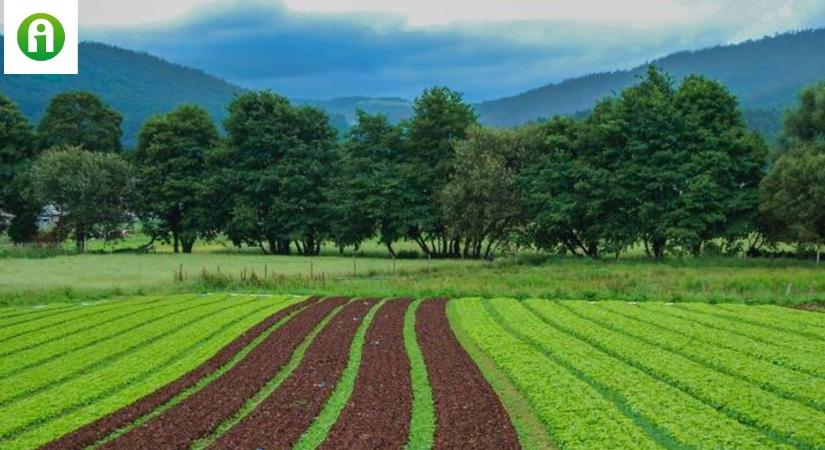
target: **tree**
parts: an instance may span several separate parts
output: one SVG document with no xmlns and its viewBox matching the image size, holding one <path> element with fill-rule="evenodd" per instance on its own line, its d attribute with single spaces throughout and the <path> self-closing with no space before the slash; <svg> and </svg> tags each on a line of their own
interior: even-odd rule
<svg viewBox="0 0 825 450">
<path fill-rule="evenodd" d="M 825 242 L 825 81 L 801 90 L 798 106 L 788 111 L 785 122 L 783 141 L 787 147 L 785 152 L 780 155 L 766 178 L 762 182 L 760 193 L 760 211 L 767 228 L 771 231 L 773 240 L 784 240 L 821 245 Z"/>
<path fill-rule="evenodd" d="M 803 89 L 799 96 L 799 103 L 796 107 L 789 110 L 786 114 L 784 126 L 783 141 L 786 147 L 791 148 L 798 147 L 803 144 L 825 143 L 825 79 L 818 83 Z"/>
<path fill-rule="evenodd" d="M 14 215 L 9 228 L 9 235 L 14 242 L 23 242 L 32 240 L 36 234 L 37 230 L 34 222 L 39 208 L 29 202 L 23 194 L 27 188 L 27 172 L 35 155 L 34 148 L 34 139 L 31 127 L 25 117 L 20 111 L 17 105 L 5 96 L 0 95 L 0 210 Z"/>
<path fill-rule="evenodd" d="M 183 253 L 191 253 L 197 237 L 209 237 L 209 231 L 202 219 L 209 214 L 211 206 L 204 194 L 204 179 L 207 171 L 206 153 L 216 146 L 219 140 L 218 131 L 206 110 L 196 106 L 184 105 L 167 114 L 154 116 L 147 121 L 139 134 L 137 147 L 134 157 L 137 167 L 139 182 L 138 189 L 140 196 L 138 212 L 153 239 L 161 239 L 172 242 L 176 254 L 182 247 Z"/>
<path fill-rule="evenodd" d="M 679 210 L 672 215 L 670 236 L 697 257 L 704 243 L 715 238 L 723 238 L 730 244 L 747 237 L 757 230 L 759 203 L 759 185 L 763 176 L 767 155 L 767 145 L 759 134 L 748 130 L 736 99 L 722 84 L 698 76 L 688 76 L 674 94 L 674 102 L 684 127 L 680 140 L 680 147 L 686 152 L 682 170 L 685 176 L 681 186 Z"/>
<path fill-rule="evenodd" d="M 386 246 L 390 254 L 394 255 L 393 243 L 407 236 L 409 222 L 413 219 L 402 205 L 409 194 L 399 172 L 404 142 L 401 128 L 391 124 L 384 115 L 370 115 L 358 110 L 358 123 L 350 129 L 346 142 L 341 147 L 340 169 L 331 193 L 334 211 L 333 233 L 339 246 L 353 245 L 357 248 L 364 241 L 377 235 L 379 242 Z"/>
<path fill-rule="evenodd" d="M 236 244 L 248 244 L 257 246 L 267 253 L 288 254 L 292 244 L 303 254 L 317 254 L 324 239 L 330 238 L 330 207 L 328 199 L 329 187 L 336 168 L 336 133 L 329 123 L 328 117 L 318 109 L 307 107 L 293 108 L 287 99 L 269 92 L 251 92 L 239 96 L 229 105 L 229 114 L 224 124 L 228 134 L 226 148 L 216 153 L 212 162 L 222 167 L 210 181 L 217 199 L 222 198 L 228 206 L 222 213 L 225 231 Z"/>
<path fill-rule="evenodd" d="M 778 238 L 804 243 L 819 245 L 825 244 L 825 147 L 809 145 L 794 149 L 779 158 L 769 175 L 764 180 L 761 187 L 761 213 L 777 232 Z"/>
<path fill-rule="evenodd" d="M 38 147 L 43 150 L 59 146 L 80 146 L 90 151 L 107 152 L 119 152 L 121 148 L 122 129 L 121 131 L 122 115 L 103 103 L 99 97 L 94 94 L 86 92 L 69 92 L 55 96 L 51 101 L 38 127 Z"/>
<path fill-rule="evenodd" d="M 446 226 L 441 215 L 442 209 L 438 203 L 438 198 L 441 192 L 454 173 L 454 155 L 453 144 L 467 137 L 467 129 L 478 122 L 472 106 L 464 102 L 460 94 L 445 87 L 436 87 L 427 90 L 415 101 L 413 118 L 406 124 L 408 136 L 402 175 L 410 185 L 410 192 L 415 193 L 409 204 L 405 204 L 415 221 L 410 228 L 410 238 L 419 244 L 422 250 L 428 254 L 457 256 L 460 251 L 460 239 L 455 238 L 448 242 Z"/>
<path fill-rule="evenodd" d="M 134 181 L 129 164 L 120 155 L 92 152 L 79 147 L 62 147 L 47 151 L 35 161 L 32 170 L 32 194 L 38 203 L 54 207 L 59 215 L 58 230 L 72 232 L 79 252 L 85 251 L 86 240 L 91 236 L 100 236 L 106 239 L 116 239 L 129 220 L 128 209 L 134 189 Z M 58 235 L 66 235 L 64 231 Z"/>
<path fill-rule="evenodd" d="M 500 131 L 476 127 L 469 128 L 467 139 L 455 143 L 455 166 L 453 176 L 443 189 L 439 199 L 448 233 L 448 238 L 452 240 L 459 239 L 463 257 L 491 257 L 497 247 L 525 226 L 524 200 L 518 186 L 518 174 L 537 147 L 537 134 L 531 126 L 518 130 L 506 130 Z"/>
<path fill-rule="evenodd" d="M 614 100 L 606 100 L 597 105 L 593 113 L 583 121 L 560 117 L 551 120 L 540 127 L 545 149 L 539 158 L 523 172 L 520 181 L 526 200 L 526 207 L 531 220 L 533 241 L 540 248 L 550 250 L 559 247 L 572 254 L 598 258 L 606 251 L 617 255 L 637 239 L 635 227 L 628 216 L 630 199 L 617 178 L 616 172 L 623 161 L 621 147 L 614 141 L 617 135 Z"/>
</svg>

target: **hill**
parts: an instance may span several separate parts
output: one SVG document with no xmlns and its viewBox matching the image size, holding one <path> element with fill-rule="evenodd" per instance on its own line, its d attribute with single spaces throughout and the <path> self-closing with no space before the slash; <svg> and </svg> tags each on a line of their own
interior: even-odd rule
<svg viewBox="0 0 825 450">
<path fill-rule="evenodd" d="M 80 44 L 79 67 L 80 74 L 75 76 L 40 76 L 6 75 L 0 76 L 0 92 L 17 102 L 25 115 L 35 123 L 40 120 L 51 98 L 57 94 L 68 91 L 90 91 L 98 94 L 108 103 L 123 114 L 124 141 L 128 148 L 133 145 L 138 131 L 145 120 L 153 114 L 166 112 L 183 103 L 193 103 L 205 107 L 216 121 L 222 120 L 228 103 L 237 92 L 242 92 L 242 88 L 197 70 L 174 64 L 154 56 L 98 43 L 85 42 Z"/>
<path fill-rule="evenodd" d="M 784 34 L 727 46 L 719 46 L 702 50 L 680 52 L 650 62 L 663 68 L 679 79 L 689 74 L 701 74 L 724 83 L 739 97 L 750 123 L 766 131 L 774 128 L 782 110 L 795 101 L 797 92 L 804 86 L 825 77 L 825 28 Z M 511 126 L 559 114 L 572 114 L 590 109 L 595 102 L 634 83 L 646 65 L 632 69 L 584 76 L 545 86 L 511 97 L 479 103 L 477 110 L 483 123 L 496 126 Z"/>
</svg>

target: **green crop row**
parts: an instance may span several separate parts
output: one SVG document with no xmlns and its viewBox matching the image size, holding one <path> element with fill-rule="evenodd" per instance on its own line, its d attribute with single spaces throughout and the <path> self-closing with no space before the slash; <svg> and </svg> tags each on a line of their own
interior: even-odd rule
<svg viewBox="0 0 825 450">
<path fill-rule="evenodd" d="M 679 304 L 669 310 L 670 314 L 681 317 L 685 317 L 705 325 L 732 332 L 763 342 L 771 343 L 785 348 L 796 353 L 805 352 L 815 355 L 825 354 L 825 341 L 819 341 L 811 337 L 792 334 L 773 328 L 751 324 L 732 316 L 726 317 L 713 310 L 705 310 L 695 309 L 693 305 Z"/>
<path fill-rule="evenodd" d="M 81 374 L 103 367 L 172 332 L 178 327 L 182 326 L 181 317 L 194 318 L 204 317 L 226 307 L 226 302 L 220 297 L 212 297 L 195 303 L 184 302 L 177 310 L 161 315 L 157 320 L 149 321 L 146 326 L 128 333 L 121 334 L 104 346 L 97 346 L 66 354 L 49 360 L 44 364 L 25 370 L 17 372 L 12 376 L 0 380 L 0 407 L 4 407 L 32 394 L 57 387 Z"/>
<path fill-rule="evenodd" d="M 578 449 L 626 448 L 649 449 L 661 447 L 640 426 L 616 407 L 614 400 L 603 395 L 601 389 L 549 353 L 540 350 L 523 338 L 533 335 L 539 330 L 533 327 L 521 327 L 523 336 L 517 337 L 510 333 L 485 310 L 485 300 L 460 299 L 453 301 L 456 314 L 460 316 L 463 329 L 476 343 L 507 375 L 523 394 L 547 428 L 548 433 L 561 448 Z"/>
<path fill-rule="evenodd" d="M 15 350 L 9 350 L 6 355 L 0 357 L 0 379 L 34 368 L 61 356 L 66 360 L 74 353 L 100 345 L 104 345 L 120 336 L 147 326 L 167 314 L 177 312 L 197 297 L 192 296 L 181 301 L 169 301 L 158 304 L 152 302 L 139 308 L 131 307 L 126 312 L 117 315 L 107 314 L 96 317 L 94 321 L 79 320 L 71 324 L 81 328 L 68 328 L 65 333 L 60 333 L 63 327 L 43 333 L 42 339 L 39 335 L 28 338 L 29 344 L 24 343 Z M 102 318 L 104 322 L 97 322 Z"/>
<path fill-rule="evenodd" d="M 737 421 L 754 427 L 745 431 L 751 433 L 756 429 L 775 440 L 801 448 L 817 448 L 825 446 L 825 429 L 819 425 L 825 422 L 825 413 L 796 402 L 782 398 L 747 382 L 696 363 L 682 356 L 581 319 L 556 303 L 538 300 L 532 300 L 524 303 L 548 325 L 564 334 L 591 345 L 595 348 L 662 381 L 666 382 L 707 405 L 709 410 L 725 414 L 693 413 L 693 417 L 703 422 L 696 425 L 705 428 L 708 436 L 726 431 L 731 432 L 733 438 L 744 437 L 744 431 L 735 432 Z M 737 447 L 755 448 L 761 445 L 737 445 Z"/>
<path fill-rule="evenodd" d="M 116 311 L 128 306 L 141 303 L 142 300 L 133 300 L 118 302 L 109 302 L 98 305 L 84 305 L 58 310 L 49 309 L 49 313 L 38 314 L 34 317 L 21 317 L 0 325 L 0 343 L 4 343 L 26 335 L 30 335 L 61 327 L 65 324 L 69 324 L 75 321 L 88 319 L 112 311 Z"/>
<path fill-rule="evenodd" d="M 568 302 L 558 304 L 565 307 L 581 318 L 590 321 L 614 331 L 681 355 L 697 363 L 709 366 L 716 370 L 745 380 L 753 384 L 767 389 L 784 397 L 802 402 L 821 410 L 825 410 L 825 379 L 815 377 L 801 373 L 724 348 L 705 343 L 700 339 L 704 330 L 697 325 L 693 333 L 686 335 L 671 331 L 663 326 L 632 320 L 596 305 L 584 302 Z M 648 312 L 649 322 L 655 322 L 657 315 Z M 636 308 L 631 305 L 625 305 L 624 308 Z"/>
<path fill-rule="evenodd" d="M 685 305 L 685 309 L 708 314 L 730 320 L 736 323 L 744 323 L 777 331 L 792 337 L 800 336 L 806 340 L 820 340 L 825 349 L 825 328 L 809 323 L 800 323 L 795 321 L 783 320 L 770 310 L 760 310 L 754 311 L 749 307 L 740 305 L 739 308 L 733 309 L 711 305 Z M 825 315 L 808 314 L 812 316 L 825 316 Z M 782 309 L 774 306 L 775 310 Z"/>
<path fill-rule="evenodd" d="M 0 416 L 6 418 L 0 426 L 0 448 L 26 448 L 44 443 L 84 424 L 103 416 L 148 394 L 197 366 L 241 333 L 270 314 L 299 300 L 286 300 L 282 297 L 274 299 L 248 299 L 224 301 L 222 307 L 208 313 L 187 317 L 184 326 L 175 328 L 172 332 L 130 354 L 117 363 L 80 376 L 61 386 L 1 409 Z"/>
<path fill-rule="evenodd" d="M 825 329 L 825 314 L 813 314 L 809 311 L 770 305 L 747 305 L 719 304 L 715 306 L 720 309 L 734 312 L 738 315 L 744 317 L 754 317 L 763 318 L 784 323 L 797 323 L 806 326 L 812 326 L 821 329 Z"/>
<path fill-rule="evenodd" d="M 720 348 L 731 350 L 772 364 L 788 368 L 798 372 L 821 378 L 825 377 L 825 360 L 813 356 L 807 353 L 795 353 L 786 348 L 762 341 L 758 341 L 734 332 L 708 326 L 686 317 L 679 317 L 673 314 L 674 307 L 660 304 L 647 304 L 631 305 L 624 302 L 602 302 L 601 306 L 610 311 L 641 322 L 662 326 L 674 332 L 693 337 L 698 341 Z"/>
<path fill-rule="evenodd" d="M 431 448 L 433 443 L 435 428 L 435 417 L 433 401 L 430 383 L 423 355 L 417 342 L 415 327 L 416 318 L 415 314 L 421 302 L 420 300 L 411 303 L 405 314 L 404 332 L 403 330 L 405 348 L 410 361 L 413 398 L 409 436 L 406 446 L 406 450 L 422 450 Z"/>
<path fill-rule="evenodd" d="M 377 311 L 382 307 L 384 302 L 373 306 L 365 316 L 353 339 L 349 353 L 349 358 L 346 366 L 332 393 L 319 414 L 307 430 L 295 444 L 293 449 L 300 450 L 312 450 L 318 447 L 323 442 L 337 420 L 343 408 L 349 399 L 354 389 L 356 380 L 361 364 L 361 357 L 366 333 Z"/>
<path fill-rule="evenodd" d="M 0 352 L 0 358 L 6 357 L 22 351 L 29 350 L 69 336 L 85 333 L 97 327 L 122 317 L 127 317 L 131 314 L 155 307 L 157 303 L 162 302 L 162 297 L 148 298 L 136 304 L 123 307 L 119 309 L 110 310 L 105 313 L 86 320 L 74 320 L 63 325 L 34 333 L 22 335 L 3 342 L 2 352 Z"/>
<path fill-rule="evenodd" d="M 608 396 L 617 398 L 617 402 L 626 414 L 640 424 L 665 448 L 679 448 L 692 446 L 705 447 L 721 446 L 728 448 L 758 448 L 777 444 L 763 434 L 743 425 L 662 380 L 649 376 L 644 372 L 553 326 L 549 326 L 516 300 L 498 300 L 487 306 L 497 315 L 499 320 L 520 334 L 525 334 L 525 330 L 530 330 L 529 340 L 544 351 L 555 356 L 580 372 L 582 376 L 601 386 L 601 390 Z"/>
</svg>

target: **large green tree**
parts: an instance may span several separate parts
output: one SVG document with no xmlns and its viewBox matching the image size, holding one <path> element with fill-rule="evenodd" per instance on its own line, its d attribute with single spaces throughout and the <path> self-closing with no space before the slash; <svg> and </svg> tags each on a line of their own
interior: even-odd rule
<svg viewBox="0 0 825 450">
<path fill-rule="evenodd" d="M 762 184 L 760 194 L 760 207 L 763 219 L 773 239 L 819 245 L 825 244 L 825 81 L 806 88 L 800 93 L 799 104 L 787 112 L 783 140 L 787 146 L 786 151 L 781 154 Z"/>
<path fill-rule="evenodd" d="M 27 172 L 35 155 L 34 139 L 31 126 L 16 104 L 6 97 L 0 94 L 0 210 L 15 217 L 10 222 L 9 235 L 14 242 L 23 242 L 32 240 L 36 233 L 35 218 L 37 214 L 38 207 L 27 200 L 24 193 L 27 188 Z M 4 225 L 0 219 L 0 228 Z"/>
<path fill-rule="evenodd" d="M 121 142 L 122 132 L 121 128 L 122 118 L 121 114 L 105 104 L 97 95 L 86 92 L 67 92 L 56 96 L 52 99 L 38 127 L 38 148 L 47 149 L 57 146 L 81 146 L 89 151 L 104 152 L 119 152 L 121 148 Z"/>
<path fill-rule="evenodd" d="M 425 253 L 437 255 L 458 255 L 460 251 L 460 238 L 449 239 L 439 203 L 439 196 L 444 187 L 454 174 L 454 143 L 466 138 L 468 128 L 478 122 L 472 106 L 463 101 L 462 95 L 445 87 L 435 87 L 425 91 L 414 103 L 414 115 L 406 125 L 408 135 L 402 176 L 409 184 L 411 192 L 416 196 L 404 205 L 415 219 L 410 229 L 409 238 L 417 242 Z"/>
<path fill-rule="evenodd" d="M 490 258 L 498 247 L 512 238 L 525 228 L 526 217 L 523 196 L 518 184 L 519 173 L 528 161 L 532 160 L 539 147 L 540 136 L 533 126 L 515 130 L 495 130 L 474 126 L 469 129 L 467 139 L 455 143 L 455 164 L 453 176 L 442 190 L 439 200 L 450 240 L 459 240 L 462 257 Z"/>
<path fill-rule="evenodd" d="M 139 177 L 139 202 L 138 211 L 144 224 L 144 228 L 154 238 L 173 243 L 174 252 L 190 253 L 198 237 L 210 237 L 208 221 L 203 218 L 210 214 L 212 205 L 205 194 L 204 181 L 207 173 L 206 154 L 218 145 L 219 133 L 205 108 L 184 104 L 167 114 L 154 116 L 147 121 L 139 135 L 137 148 L 134 155 Z"/>
<path fill-rule="evenodd" d="M 521 174 L 520 181 L 526 200 L 527 211 L 531 220 L 533 241 L 539 248 L 551 250 L 560 247 L 568 253 L 598 258 L 605 252 L 618 254 L 637 239 L 636 229 L 628 213 L 632 201 L 617 175 L 623 161 L 623 149 L 615 116 L 614 100 L 606 100 L 597 105 L 593 113 L 583 121 L 560 117 L 551 120 L 541 126 L 544 148 L 541 156 Z"/>
<path fill-rule="evenodd" d="M 70 232 L 74 237 L 78 251 L 85 251 L 86 241 L 89 237 L 97 236 L 107 239 L 116 239 L 129 221 L 128 213 L 134 191 L 134 179 L 130 165 L 120 155 L 91 152 L 80 147 L 62 147 L 48 150 L 36 160 L 32 168 L 32 195 L 39 204 L 49 205 L 54 208 L 58 216 L 57 228 L 59 236 L 67 236 Z"/>
<path fill-rule="evenodd" d="M 399 168 L 402 161 L 403 132 L 400 126 L 392 125 L 384 115 L 370 115 L 362 111 L 357 111 L 357 125 L 351 128 L 347 137 L 341 148 L 340 168 L 332 192 L 334 214 L 333 231 L 338 246 L 351 245 L 357 247 L 365 240 L 377 237 L 380 243 L 386 246 L 390 254 L 395 254 L 393 244 L 407 236 L 409 225 L 413 219 L 406 208 L 402 206 L 410 195 L 407 185 L 400 176 Z"/>
<path fill-rule="evenodd" d="M 219 168 L 210 182 L 215 199 L 222 198 L 226 208 L 215 213 L 222 214 L 225 231 L 236 244 L 248 244 L 257 246 L 267 253 L 288 254 L 292 245 L 302 254 L 317 254 L 323 241 L 330 237 L 330 207 L 328 195 L 337 160 L 336 131 L 331 127 L 327 116 L 318 109 L 307 107 L 293 107 L 287 99 L 269 92 L 250 92 L 237 97 L 229 106 L 229 114 L 224 124 L 228 134 L 226 147 L 212 157 L 212 164 Z"/>
</svg>

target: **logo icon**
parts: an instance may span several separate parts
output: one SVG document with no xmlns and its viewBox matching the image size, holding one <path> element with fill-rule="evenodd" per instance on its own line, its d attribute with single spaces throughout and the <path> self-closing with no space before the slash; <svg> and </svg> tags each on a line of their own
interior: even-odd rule
<svg viewBox="0 0 825 450">
<path fill-rule="evenodd" d="M 78 29 L 78 0 L 3 0 L 3 10 L 3 73 L 7 75 L 69 75 L 78 73 L 79 48 Z"/>
<path fill-rule="evenodd" d="M 53 58 L 59 54 L 63 48 L 66 38 L 65 31 L 60 21 L 53 16 L 45 13 L 37 13 L 29 16 L 22 22 L 18 30 L 17 37 L 18 45 L 23 54 L 29 58 L 36 61 L 47 61 Z"/>
</svg>

